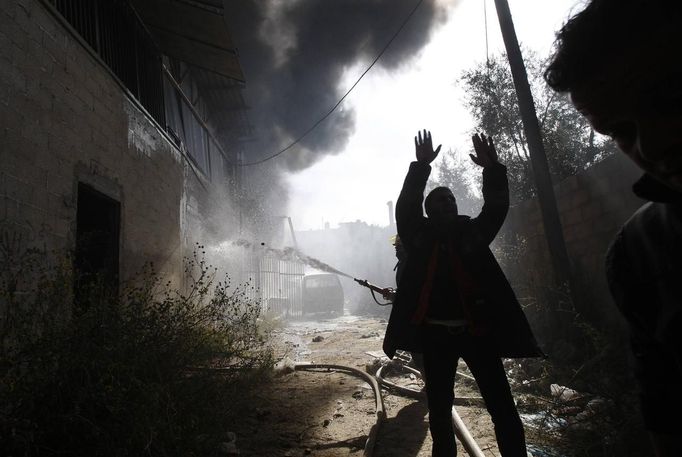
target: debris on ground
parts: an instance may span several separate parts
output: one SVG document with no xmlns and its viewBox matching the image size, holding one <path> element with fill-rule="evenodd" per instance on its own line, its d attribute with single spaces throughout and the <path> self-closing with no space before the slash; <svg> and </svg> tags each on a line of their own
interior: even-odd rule
<svg viewBox="0 0 682 457">
<path fill-rule="evenodd" d="M 584 397 L 586 395 L 581 394 L 574 390 L 570 388 L 556 384 L 551 384 L 550 388 L 550 392 L 553 397 L 560 401 L 567 402 L 573 401 Z"/>
</svg>

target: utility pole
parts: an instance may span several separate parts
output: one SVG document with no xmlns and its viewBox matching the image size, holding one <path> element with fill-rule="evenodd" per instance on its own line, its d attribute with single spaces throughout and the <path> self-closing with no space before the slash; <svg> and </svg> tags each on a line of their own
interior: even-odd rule
<svg viewBox="0 0 682 457">
<path fill-rule="evenodd" d="M 395 231 L 395 227 L 394 208 L 393 201 L 389 201 L 386 203 L 388 208 L 389 228 L 390 228 Z"/>
<path fill-rule="evenodd" d="M 290 230 L 294 247 L 295 250 L 298 251 L 298 246 L 296 238 L 292 221 L 291 217 L 287 216 L 286 216 Z"/>
<path fill-rule="evenodd" d="M 573 297 L 573 288 L 571 282 L 571 270 L 555 196 L 536 112 L 524 64 L 507 0 L 495 0 L 496 9 L 518 99 L 521 117 L 528 146 L 546 238 L 548 243 L 549 251 L 555 274 L 555 280 L 560 284 L 567 284 Z"/>
</svg>

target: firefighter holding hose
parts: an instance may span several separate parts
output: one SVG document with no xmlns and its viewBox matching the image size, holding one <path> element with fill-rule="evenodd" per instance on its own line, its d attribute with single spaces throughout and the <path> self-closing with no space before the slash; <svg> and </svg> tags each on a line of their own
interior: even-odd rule
<svg viewBox="0 0 682 457">
<path fill-rule="evenodd" d="M 395 249 L 395 253 L 397 260 L 394 270 L 396 275 L 395 277 L 396 287 L 399 285 L 407 254 L 402 244 L 398 235 L 396 235 L 390 238 Z M 396 289 L 389 287 L 380 289 L 383 298 L 391 303 L 395 299 L 396 293 Z"/>
</svg>

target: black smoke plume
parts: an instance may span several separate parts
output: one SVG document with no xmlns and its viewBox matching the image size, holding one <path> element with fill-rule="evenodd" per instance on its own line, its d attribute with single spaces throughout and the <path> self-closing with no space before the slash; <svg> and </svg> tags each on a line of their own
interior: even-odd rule
<svg viewBox="0 0 682 457">
<path fill-rule="evenodd" d="M 249 116 L 255 129 L 255 139 L 246 145 L 245 162 L 254 162 L 278 151 L 302 134 L 330 110 L 348 88 L 338 86 L 345 70 L 357 63 L 362 63 L 358 75 L 372 62 L 402 24 L 419 0 L 224 0 L 226 17 L 246 79 L 246 101 L 250 108 Z M 333 114 L 298 144 L 276 160 L 290 172 L 305 169 L 326 154 L 334 154 L 341 151 L 354 131 L 355 117 L 353 111 L 341 105 Z M 424 0 L 416 12 L 373 69 L 393 70 L 411 61 L 428 41 L 435 26 L 446 19 L 445 10 L 437 0 Z"/>
</svg>

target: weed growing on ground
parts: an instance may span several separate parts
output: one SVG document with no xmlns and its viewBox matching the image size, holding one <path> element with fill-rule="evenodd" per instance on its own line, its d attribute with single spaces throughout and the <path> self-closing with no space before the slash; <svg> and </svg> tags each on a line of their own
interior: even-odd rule
<svg viewBox="0 0 682 457">
<path fill-rule="evenodd" d="M 221 443 L 230 439 L 228 432 L 257 390 L 268 378 L 272 361 L 268 332 L 259 325 L 260 305 L 247 294 L 248 285 L 230 286 L 229 277 L 217 282 L 215 272 L 197 252 L 187 260 L 187 287 L 180 292 L 163 283 L 150 266 L 119 293 L 112 293 L 101 284 L 81 285 L 77 304 L 73 299 L 73 273 L 67 256 L 46 255 L 44 251 L 32 249 L 12 258 L 4 256 L 0 268 L 0 299 L 2 339 L 0 350 L 0 447 L 7 456 L 62 455 L 113 456 L 134 455 L 185 456 L 214 454 Z M 61 260 L 47 264 L 49 258 Z"/>
</svg>

